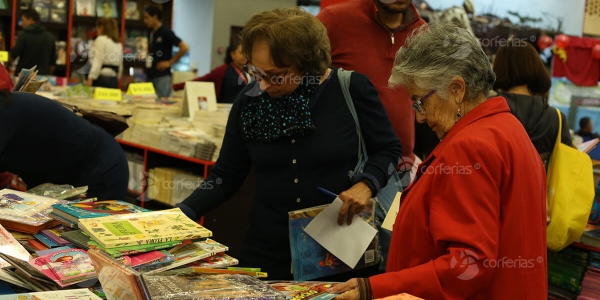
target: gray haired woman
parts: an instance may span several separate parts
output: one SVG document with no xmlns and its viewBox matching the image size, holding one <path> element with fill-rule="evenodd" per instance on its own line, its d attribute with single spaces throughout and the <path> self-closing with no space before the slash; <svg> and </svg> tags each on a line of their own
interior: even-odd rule
<svg viewBox="0 0 600 300">
<path fill-rule="evenodd" d="M 402 194 L 402 205 L 395 221 L 386 273 L 365 279 L 353 279 L 334 288 L 333 292 L 342 293 L 337 299 L 371 299 L 406 293 L 426 299 L 547 299 L 545 175 L 543 164 L 521 123 L 512 115 L 504 98 L 500 97 L 485 99 L 496 79 L 491 66 L 477 39 L 464 30 L 450 23 L 440 23 L 418 30 L 398 52 L 389 82 L 391 86 L 405 85 L 412 97 L 417 121 L 428 124 L 442 141 L 421 165 L 414 181 Z"/>
</svg>

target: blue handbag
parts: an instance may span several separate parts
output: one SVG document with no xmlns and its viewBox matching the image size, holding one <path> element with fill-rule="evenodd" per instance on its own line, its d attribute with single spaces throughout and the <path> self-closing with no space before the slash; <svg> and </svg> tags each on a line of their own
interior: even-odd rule
<svg viewBox="0 0 600 300">
<path fill-rule="evenodd" d="M 391 239 L 391 232 L 381 227 L 384 220 L 388 212 L 397 193 L 403 191 L 403 185 L 394 165 L 390 165 L 389 172 L 390 178 L 385 186 L 381 187 L 378 193 L 374 198 L 377 206 L 376 213 L 376 223 L 377 227 L 382 260 L 380 264 L 380 271 L 385 272 L 385 268 Z M 349 89 L 352 71 L 347 71 L 339 68 L 337 72 L 340 85 L 348 107 L 355 121 L 357 134 L 359 139 L 358 148 L 358 161 L 354 171 L 349 174 L 351 179 L 355 174 L 361 174 L 368 159 L 368 155 L 366 146 L 358 118 Z"/>
</svg>

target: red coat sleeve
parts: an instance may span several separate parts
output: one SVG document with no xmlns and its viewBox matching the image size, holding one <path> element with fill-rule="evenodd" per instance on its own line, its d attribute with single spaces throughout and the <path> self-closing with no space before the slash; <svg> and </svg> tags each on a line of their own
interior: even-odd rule
<svg viewBox="0 0 600 300">
<path fill-rule="evenodd" d="M 502 164 L 502 158 L 497 150 L 483 136 L 457 139 L 445 148 L 444 153 L 435 159 L 425 172 L 433 174 L 436 185 L 423 194 L 430 211 L 428 220 L 432 239 L 439 256 L 432 261 L 396 272 L 391 272 L 371 277 L 370 282 L 375 299 L 402 293 L 414 294 L 426 299 L 467 299 L 480 290 L 486 288 L 491 280 L 494 268 L 484 268 L 483 263 L 484 259 L 496 259 L 498 251 L 500 216 L 500 188 Z M 451 174 L 453 166 L 472 166 L 470 174 L 459 175 Z"/>
<path fill-rule="evenodd" d="M 218 95 L 220 88 L 221 84 L 225 75 L 228 65 L 229 64 L 224 64 L 217 67 L 207 74 L 203 76 L 195 78 L 191 81 L 214 82 Z M 177 91 L 178 90 L 182 90 L 185 86 L 185 82 L 173 84 L 173 89 Z"/>
</svg>

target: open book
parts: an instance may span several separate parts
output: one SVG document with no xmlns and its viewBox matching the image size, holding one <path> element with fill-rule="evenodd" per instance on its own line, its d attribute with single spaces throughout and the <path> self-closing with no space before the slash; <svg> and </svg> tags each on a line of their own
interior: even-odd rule
<svg viewBox="0 0 600 300">
<path fill-rule="evenodd" d="M 594 149 L 600 140 L 597 137 L 586 142 L 577 145 L 577 148 L 581 151 L 585 153 L 589 153 L 590 151 Z"/>
<path fill-rule="evenodd" d="M 22 69 L 22 70 L 16 83 L 12 91 L 21 91 L 31 93 L 36 93 L 39 88 L 48 80 L 46 77 L 40 78 L 42 79 L 37 79 L 37 74 L 38 72 L 36 68 L 38 66 L 35 66 L 30 69 Z"/>
</svg>

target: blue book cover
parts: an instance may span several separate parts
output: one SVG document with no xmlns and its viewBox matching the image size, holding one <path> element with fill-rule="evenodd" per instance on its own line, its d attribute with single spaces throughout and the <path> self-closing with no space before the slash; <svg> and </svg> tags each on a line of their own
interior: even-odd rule
<svg viewBox="0 0 600 300">
<path fill-rule="evenodd" d="M 121 214 L 125 214 L 145 212 L 151 211 L 127 202 L 115 200 L 109 200 L 107 201 L 84 202 L 60 204 L 53 205 L 53 211 L 57 212 L 59 211 L 79 219 L 102 217 Z M 58 216 L 63 216 L 59 212 Z"/>
<path fill-rule="evenodd" d="M 329 252 L 305 232 L 304 229 L 327 205 L 304 209 L 289 213 L 290 243 L 291 248 L 293 273 L 295 281 L 307 281 L 327 276 L 348 272 L 354 270 L 372 266 L 379 263 L 381 259 L 377 235 L 373 240 L 365 252 L 363 257 L 354 269 L 345 264 Z M 359 215 L 375 228 L 374 217 L 374 213 L 375 205 L 371 208 L 365 210 Z"/>
</svg>

